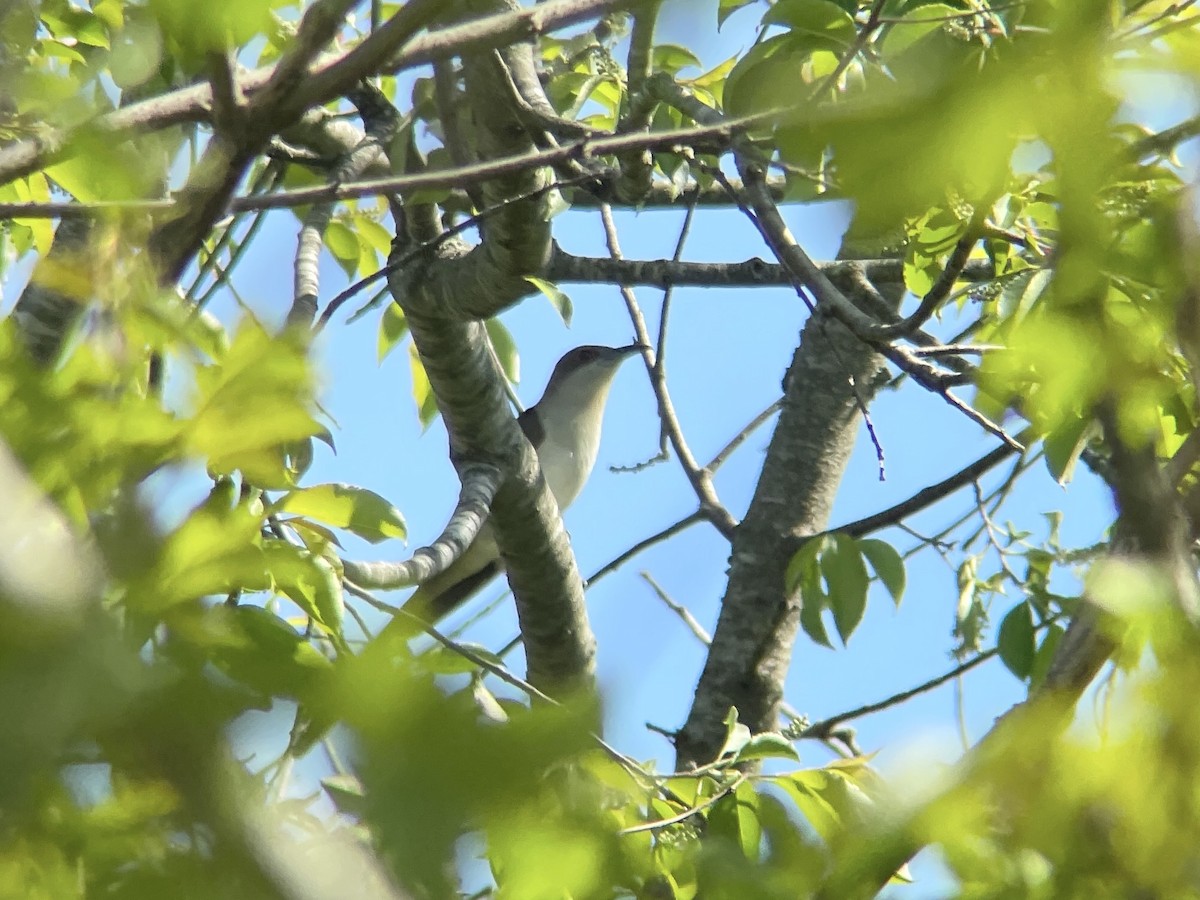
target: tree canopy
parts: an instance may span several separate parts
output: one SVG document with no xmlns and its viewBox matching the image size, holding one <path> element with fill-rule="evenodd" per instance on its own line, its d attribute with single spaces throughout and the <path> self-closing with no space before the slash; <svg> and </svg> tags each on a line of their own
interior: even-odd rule
<svg viewBox="0 0 1200 900">
<path fill-rule="evenodd" d="M 1191 0 L 545 0 L 267 0 L 223 5 L 184 0 L 18 0 L 0 11 L 0 429 L 0 894 L 17 897 L 709 897 L 1200 897 L 1200 727 L 1191 672 L 1200 672 L 1199 532 L 1200 222 L 1195 193 L 1200 16 Z M 536 373 L 568 345 L 644 344 L 639 376 L 618 382 L 606 432 L 635 458 L 602 456 L 589 505 L 562 517 L 515 415 Z M 889 778 L 856 728 L 989 664 L 1020 703 L 987 694 L 986 725 L 950 766 L 931 752 Z M 486 522 L 496 535 L 512 596 L 445 623 L 419 620 L 393 596 L 445 568 Z M 834 662 L 872 627 L 910 645 L 857 662 L 885 690 L 865 704 L 843 706 Z M 656 753 L 631 752 L 630 721 L 648 708 L 608 681 L 614 669 L 654 701 Z M 420 550 L 406 549 L 410 519 L 430 523 L 459 497 Z M 599 568 L 579 564 L 594 547 L 613 551 Z"/>
</svg>

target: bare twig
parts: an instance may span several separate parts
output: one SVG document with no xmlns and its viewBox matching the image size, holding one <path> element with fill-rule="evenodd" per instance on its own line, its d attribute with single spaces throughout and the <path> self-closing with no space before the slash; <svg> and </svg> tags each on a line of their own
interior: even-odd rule
<svg viewBox="0 0 1200 900">
<path fill-rule="evenodd" d="M 914 697 L 935 689 L 955 679 L 997 655 L 999 651 L 994 648 L 983 652 L 964 663 L 944 673 L 914 687 L 897 693 L 885 699 L 858 707 L 817 722 L 807 728 L 799 737 L 806 739 L 826 739 L 846 722 L 899 705 Z"/>
<path fill-rule="evenodd" d="M 737 522 L 717 497 L 710 475 L 702 469 L 692 454 L 686 442 L 667 387 L 655 360 L 646 356 L 646 365 L 658 404 L 661 421 L 682 468 L 698 498 L 702 513 L 727 539 L 731 537 Z M 650 347 L 650 337 L 637 301 L 629 287 L 620 287 L 638 342 Z M 619 241 L 610 206 L 601 205 L 600 212 L 609 253 L 616 259 L 622 258 Z"/>
<path fill-rule="evenodd" d="M 643 571 L 638 574 L 650 587 L 662 602 L 673 612 L 677 615 L 702 644 L 707 645 L 711 644 L 711 636 L 687 608 L 670 597 L 666 592 L 647 571 Z"/>
<path fill-rule="evenodd" d="M 720 450 L 713 457 L 705 467 L 708 472 L 716 472 L 753 432 L 767 422 L 781 408 L 782 400 L 776 400 L 761 412 L 745 426 Z"/>
<path fill-rule="evenodd" d="M 660 829 L 684 821 L 692 816 L 709 808 L 725 797 L 734 792 L 747 780 L 748 776 L 744 773 L 740 773 L 733 779 L 710 797 L 676 815 L 667 818 L 639 824 L 621 829 L 618 834 L 625 835 Z"/>
</svg>

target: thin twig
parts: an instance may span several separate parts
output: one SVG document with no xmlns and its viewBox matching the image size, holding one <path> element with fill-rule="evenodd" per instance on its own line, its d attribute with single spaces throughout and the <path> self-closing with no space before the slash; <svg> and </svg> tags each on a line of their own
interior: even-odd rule
<svg viewBox="0 0 1200 900">
<path fill-rule="evenodd" d="M 646 365 L 656 399 L 663 428 L 667 433 L 677 458 L 699 501 L 702 513 L 727 539 L 731 539 L 738 522 L 719 500 L 710 476 L 698 464 L 686 442 L 667 387 L 655 360 L 646 358 Z M 650 337 L 638 302 L 630 287 L 620 286 L 620 291 L 639 342 L 646 346 L 650 346 Z M 609 253 L 615 259 L 622 258 L 618 236 L 610 205 L 601 203 L 599 210 Z"/>
<path fill-rule="evenodd" d="M 712 641 L 711 636 L 687 608 L 670 597 L 666 592 L 647 571 L 643 571 L 638 574 L 650 587 L 662 602 L 673 612 L 677 615 L 703 645 L 710 645 Z"/>
<path fill-rule="evenodd" d="M 704 468 L 710 472 L 715 472 L 725 463 L 731 454 L 735 451 L 748 439 L 749 435 L 768 421 L 782 407 L 782 399 L 775 401 L 767 407 L 738 432 L 722 449 L 716 453 Z"/>
<path fill-rule="evenodd" d="M 663 819 L 624 828 L 618 831 L 621 836 L 659 829 L 682 822 L 694 815 L 709 808 L 735 791 L 748 779 L 747 773 L 739 773 L 739 775 L 711 796 L 703 801 L 676 815 Z"/>
<path fill-rule="evenodd" d="M 828 737 L 841 724 L 900 704 L 914 697 L 932 690 L 958 677 L 997 655 L 999 649 L 993 648 L 979 654 L 966 662 L 940 675 L 907 690 L 902 691 L 880 701 L 870 703 L 825 719 L 813 724 L 799 736 L 805 739 L 822 739 Z"/>
</svg>

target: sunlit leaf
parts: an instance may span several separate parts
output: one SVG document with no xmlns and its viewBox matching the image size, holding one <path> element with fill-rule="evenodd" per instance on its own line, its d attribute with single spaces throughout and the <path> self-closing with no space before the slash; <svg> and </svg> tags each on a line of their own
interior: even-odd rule
<svg viewBox="0 0 1200 900">
<path fill-rule="evenodd" d="M 514 384 L 520 382 L 520 358 L 513 336 L 498 318 L 490 318 L 484 323 L 493 349 L 500 364 L 506 378 Z"/>
<path fill-rule="evenodd" d="M 323 523 L 348 530 L 374 544 L 389 538 L 405 539 L 407 535 L 405 520 L 399 510 L 377 493 L 358 486 L 340 483 L 327 483 L 299 489 L 288 493 L 278 504 L 278 510 L 311 518 Z"/>
<path fill-rule="evenodd" d="M 757 860 L 759 853 L 762 831 L 758 818 L 758 796 L 750 782 L 739 784 L 736 790 L 719 800 L 712 808 L 708 816 L 709 834 L 716 838 L 726 840 L 740 851 L 746 859 Z"/>
<path fill-rule="evenodd" d="M 526 280 L 535 286 L 553 305 L 565 325 L 570 326 L 573 315 L 573 306 L 569 296 L 554 284 L 543 279 L 527 275 Z"/>
<path fill-rule="evenodd" d="M 418 418 L 423 429 L 427 427 L 439 413 L 437 401 L 414 343 L 409 343 L 408 347 L 411 373 L 412 377 L 412 394 L 417 406 Z"/>
<path fill-rule="evenodd" d="M 407 319 L 401 307 L 395 303 L 388 303 L 385 307 L 381 320 L 377 344 L 377 358 L 380 363 L 387 356 L 408 333 L 408 324 Z"/>
</svg>

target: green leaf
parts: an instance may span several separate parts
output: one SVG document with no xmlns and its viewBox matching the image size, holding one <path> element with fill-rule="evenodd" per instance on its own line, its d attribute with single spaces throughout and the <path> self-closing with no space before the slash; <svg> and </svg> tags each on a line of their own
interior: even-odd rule
<svg viewBox="0 0 1200 900">
<path fill-rule="evenodd" d="M 471 687 L 472 699 L 482 715 L 492 722 L 501 723 L 508 722 L 510 717 L 499 700 L 488 687 L 483 677 L 472 677 Z"/>
<path fill-rule="evenodd" d="M 391 245 L 394 235 L 378 221 L 365 213 L 359 213 L 354 218 L 355 228 L 359 241 L 383 258 L 387 257 L 391 249 Z"/>
<path fill-rule="evenodd" d="M 866 539 L 858 541 L 859 549 L 892 597 L 896 606 L 900 604 L 906 585 L 906 572 L 903 558 L 897 550 L 885 541 L 874 539 Z"/>
<path fill-rule="evenodd" d="M 737 754 L 735 759 L 739 762 L 752 759 L 771 758 L 786 758 L 799 761 L 799 755 L 791 741 L 776 732 L 766 732 L 754 736 L 741 749 Z"/>
<path fill-rule="evenodd" d="M 439 413 L 436 399 L 415 345 L 411 342 L 408 346 L 411 373 L 412 377 L 412 393 L 417 405 L 418 417 L 423 430 L 427 427 Z"/>
<path fill-rule="evenodd" d="M 301 699 L 310 696 L 331 670 L 331 663 L 286 622 L 266 609 L 251 605 L 242 605 L 232 608 L 220 607 L 211 611 L 212 616 L 228 629 L 223 642 L 217 645 L 213 660 L 219 668 L 232 678 L 267 694 Z"/>
<path fill-rule="evenodd" d="M 234 503 L 232 480 L 222 479 L 210 493 L 209 497 L 186 518 L 165 540 L 156 565 L 130 593 L 129 605 L 134 608 L 157 612 L 183 601 L 240 590 L 251 591 L 268 590 L 271 584 L 259 540 L 263 519 L 261 504 Z"/>
<path fill-rule="evenodd" d="M 802 603 L 800 617 L 801 626 L 813 641 L 822 646 L 832 649 L 832 644 L 828 637 L 822 616 L 823 611 L 829 607 L 829 597 L 823 588 L 819 566 L 815 563 L 807 568 L 801 576 L 800 585 Z"/>
<path fill-rule="evenodd" d="M 292 491 L 279 502 L 277 510 L 307 517 L 332 526 L 346 529 L 372 543 L 378 543 L 389 538 L 405 539 L 407 534 L 405 520 L 398 509 L 378 494 L 362 487 L 341 483 L 327 483 Z"/>
<path fill-rule="evenodd" d="M 692 51 L 685 47 L 673 44 L 660 44 L 653 47 L 652 52 L 652 70 L 657 71 L 665 71 L 672 75 L 689 66 L 702 70 L 702 64 L 700 60 Z"/>
<path fill-rule="evenodd" d="M 719 0 L 717 15 L 718 30 L 722 26 L 729 16 L 738 10 L 757 1 L 755 0 Z"/>
<path fill-rule="evenodd" d="M 997 642 L 1000 657 L 1012 673 L 1022 680 L 1027 679 L 1032 673 L 1036 649 L 1035 641 L 1036 637 L 1032 611 L 1029 603 L 1021 602 L 1006 615 L 1001 624 Z"/>
<path fill-rule="evenodd" d="M 536 287 L 542 294 L 548 298 L 558 313 L 564 324 L 569 327 L 573 317 L 573 305 L 568 295 L 553 283 L 537 277 L 527 276 L 526 280 Z"/>
<path fill-rule="evenodd" d="M 832 776 L 822 769 L 800 771 L 772 779 L 772 783 L 784 790 L 794 802 L 802 816 L 824 840 L 828 840 L 841 830 L 842 821 L 838 811 L 828 797 Z"/>
<path fill-rule="evenodd" d="M 1066 632 L 1059 624 L 1051 624 L 1037 649 L 1030 673 L 1030 691 L 1035 690 L 1042 684 L 1053 660 L 1059 642 Z"/>
<path fill-rule="evenodd" d="M 725 720 L 726 730 L 726 736 L 720 752 L 718 758 L 728 755 L 735 755 L 750 741 L 752 736 L 748 727 L 738 721 L 737 709 L 731 706 Z"/>
<path fill-rule="evenodd" d="M 335 219 L 327 224 L 323 237 L 324 241 L 334 258 L 351 277 L 357 272 L 360 256 L 360 247 L 359 240 L 354 231 L 345 222 Z"/>
<path fill-rule="evenodd" d="M 783 25 L 794 33 L 820 39 L 822 49 L 847 49 L 857 38 L 857 28 L 851 15 L 828 0 L 780 0 L 763 16 L 763 25 L 772 24 Z"/>
<path fill-rule="evenodd" d="M 377 343 L 377 361 L 381 363 L 403 338 L 408 332 L 408 323 L 402 308 L 396 302 L 388 302 L 380 321 L 380 328 Z"/>
<path fill-rule="evenodd" d="M 881 41 L 881 55 L 886 59 L 891 60 L 907 52 L 926 40 L 943 33 L 951 17 L 962 14 L 963 10 L 939 3 L 933 3 L 912 9 L 902 15 L 899 20 L 891 25 L 885 33 Z"/>
<path fill-rule="evenodd" d="M 513 383 L 519 383 L 520 377 L 520 359 L 515 341 L 506 327 L 496 318 L 492 318 L 485 321 L 485 327 L 492 345 L 506 378 Z"/>
<path fill-rule="evenodd" d="M 277 590 L 285 595 L 310 617 L 332 634 L 341 635 L 344 601 L 341 579 L 328 561 L 304 548 L 281 540 L 266 540 L 263 545 L 266 566 Z"/>
<path fill-rule="evenodd" d="M 1075 466 L 1094 432 L 1094 421 L 1089 418 L 1080 416 L 1063 420 L 1043 440 L 1044 455 L 1047 468 L 1060 485 L 1066 485 L 1072 478 Z"/>
<path fill-rule="evenodd" d="M 737 116 L 755 114 L 777 109 L 789 109 L 794 105 L 798 86 L 805 84 L 804 63 L 808 55 L 808 39 L 788 33 L 774 36 L 756 45 L 734 65 L 725 83 L 724 100 L 727 113 Z"/>
<path fill-rule="evenodd" d="M 321 778 L 321 785 L 337 808 L 339 812 L 354 816 L 362 816 L 366 811 L 366 795 L 362 784 L 357 777 L 349 774 L 340 774 Z"/>
<path fill-rule="evenodd" d="M 199 368 L 196 373 L 195 414 L 186 432 L 190 451 L 208 459 L 209 469 L 220 474 L 253 469 L 255 483 L 262 488 L 291 486 L 284 467 L 284 448 L 319 433 L 323 428 L 311 415 L 313 379 L 301 338 L 292 331 L 273 338 L 258 323 L 248 319 L 241 324 L 228 351 L 218 364 Z"/>
<path fill-rule="evenodd" d="M 819 556 L 826 546 L 829 539 L 826 535 L 807 540 L 801 548 L 794 554 L 785 571 L 785 589 L 789 596 L 802 588 L 805 575 L 815 567 Z"/>
<path fill-rule="evenodd" d="M 863 558 L 854 540 L 844 535 L 835 535 L 832 546 L 822 554 L 820 562 L 821 570 L 829 590 L 829 603 L 839 635 L 845 645 L 865 613 L 869 580 Z"/>
<path fill-rule="evenodd" d="M 762 832 L 758 816 L 758 795 L 751 783 L 743 782 L 735 790 L 715 803 L 707 817 L 709 836 L 725 840 L 738 849 L 747 860 L 757 860 L 759 856 Z"/>
</svg>

